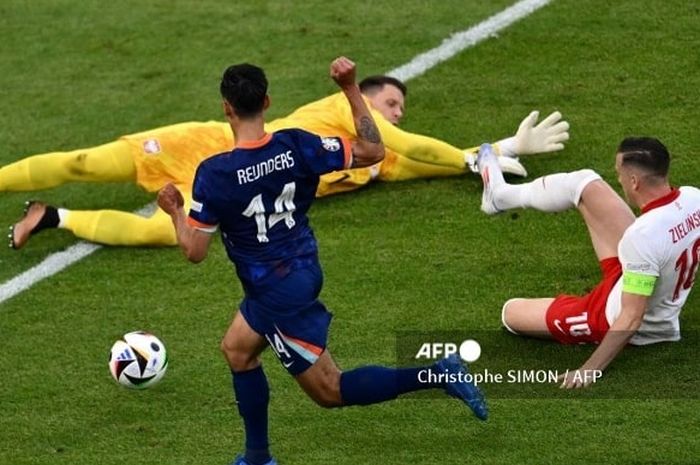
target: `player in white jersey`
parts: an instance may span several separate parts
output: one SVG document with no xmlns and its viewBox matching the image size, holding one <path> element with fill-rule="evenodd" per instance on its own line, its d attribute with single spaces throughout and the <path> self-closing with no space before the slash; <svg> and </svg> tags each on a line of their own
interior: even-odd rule
<svg viewBox="0 0 700 465">
<path fill-rule="evenodd" d="M 562 387 L 571 388 L 585 387 L 593 381 L 591 373 L 604 370 L 628 343 L 638 345 L 680 340 L 679 313 L 690 292 L 700 260 L 700 190 L 694 187 L 671 187 L 668 177 L 670 157 L 665 146 L 658 139 L 644 137 L 623 139 L 616 153 L 616 171 L 625 196 L 630 204 L 641 209 L 641 216 L 636 218 L 624 200 L 593 170 L 585 170 L 544 176 L 526 184 L 512 185 L 506 183 L 489 145 L 481 146 L 477 162 L 484 185 L 481 209 L 489 215 L 515 208 L 532 208 L 547 212 L 557 212 L 577 207 L 588 228 L 604 279 L 586 296 L 561 295 L 554 298 L 512 299 L 504 304 L 502 316 L 504 326 L 513 333 L 554 339 L 562 343 L 595 343 L 600 345 L 582 366 L 562 377 Z"/>
</svg>

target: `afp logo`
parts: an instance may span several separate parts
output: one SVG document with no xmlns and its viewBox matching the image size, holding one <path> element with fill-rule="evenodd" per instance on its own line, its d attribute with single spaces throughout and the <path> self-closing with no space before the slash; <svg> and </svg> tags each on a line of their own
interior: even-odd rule
<svg viewBox="0 0 700 465">
<path fill-rule="evenodd" d="M 472 339 L 468 339 L 459 344 L 448 342 L 426 342 L 421 345 L 415 356 L 415 359 L 424 359 L 435 360 L 447 357 L 453 354 L 458 354 L 465 361 L 469 363 L 473 362 L 479 359 L 481 354 L 481 347 L 479 343 Z"/>
</svg>

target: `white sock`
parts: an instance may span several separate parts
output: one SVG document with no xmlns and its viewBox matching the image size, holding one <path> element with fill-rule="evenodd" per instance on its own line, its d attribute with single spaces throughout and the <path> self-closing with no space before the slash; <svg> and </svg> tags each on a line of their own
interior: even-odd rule
<svg viewBox="0 0 700 465">
<path fill-rule="evenodd" d="M 495 147 L 497 147 L 498 152 L 501 156 L 514 157 L 518 155 L 516 152 L 516 137 L 514 136 L 499 141 L 494 144 Z"/>
<path fill-rule="evenodd" d="M 597 173 L 589 169 L 585 169 L 568 173 L 559 173 L 538 178 L 529 183 L 514 185 L 503 183 L 498 183 L 493 186 L 493 201 L 498 210 L 505 210 L 517 208 L 531 208 L 546 212 L 558 212 L 577 207 L 583 190 L 590 182 L 601 179 Z"/>
<path fill-rule="evenodd" d="M 59 221 L 57 228 L 65 229 L 66 228 L 66 224 L 67 218 L 70 213 L 70 211 L 64 208 L 59 208 L 57 209 Z"/>
</svg>

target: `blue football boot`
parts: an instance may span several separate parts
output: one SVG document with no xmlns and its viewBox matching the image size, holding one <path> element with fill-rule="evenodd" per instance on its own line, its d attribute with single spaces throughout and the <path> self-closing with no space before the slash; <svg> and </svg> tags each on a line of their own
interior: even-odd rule
<svg viewBox="0 0 700 465">
<path fill-rule="evenodd" d="M 437 362 L 436 366 L 440 373 L 447 373 L 454 382 L 447 382 L 444 388 L 447 394 L 462 400 L 473 412 L 479 419 L 486 420 L 488 416 L 488 409 L 484 395 L 480 389 L 472 382 L 466 380 L 465 377 L 469 372 L 467 366 L 464 365 L 457 354 L 451 354 L 451 355 Z"/>
</svg>

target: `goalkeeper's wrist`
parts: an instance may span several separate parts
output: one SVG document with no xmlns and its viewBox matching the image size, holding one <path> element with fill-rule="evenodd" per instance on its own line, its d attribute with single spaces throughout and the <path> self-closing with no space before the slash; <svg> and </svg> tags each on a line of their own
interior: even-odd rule
<svg viewBox="0 0 700 465">
<path fill-rule="evenodd" d="M 498 145 L 498 151 L 500 156 L 514 157 L 518 155 L 516 148 L 517 147 L 516 140 L 516 136 L 511 137 L 500 140 L 493 145 Z"/>
</svg>

